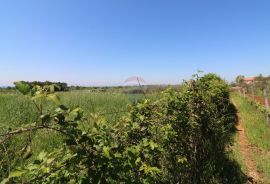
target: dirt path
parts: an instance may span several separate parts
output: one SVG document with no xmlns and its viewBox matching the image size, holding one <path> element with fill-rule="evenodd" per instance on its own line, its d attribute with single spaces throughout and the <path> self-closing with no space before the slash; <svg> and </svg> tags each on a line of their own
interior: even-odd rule
<svg viewBox="0 0 270 184">
<path fill-rule="evenodd" d="M 257 170 L 256 165 L 250 156 L 251 149 L 249 143 L 245 134 L 245 130 L 243 126 L 241 118 L 239 113 L 237 114 L 239 120 L 237 125 L 237 129 L 239 133 L 238 136 L 238 140 L 240 147 L 240 151 L 243 157 L 244 161 L 244 163 L 247 169 L 247 174 L 249 178 L 250 176 L 249 181 L 252 183 L 260 183 L 260 174 Z"/>
</svg>

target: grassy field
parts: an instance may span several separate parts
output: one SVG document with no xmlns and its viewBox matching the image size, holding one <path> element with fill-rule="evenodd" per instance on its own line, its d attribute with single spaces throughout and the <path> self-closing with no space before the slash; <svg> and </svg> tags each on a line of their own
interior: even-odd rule
<svg viewBox="0 0 270 184">
<path fill-rule="evenodd" d="M 258 170 L 269 183 L 270 179 L 270 129 L 268 125 L 266 123 L 266 118 L 264 114 L 257 110 L 255 106 L 251 105 L 251 104 L 241 97 L 237 95 L 234 95 L 233 98 L 234 102 L 235 102 L 241 117 L 246 133 L 248 140 L 251 145 L 252 155 L 251 153 L 252 158 L 249 158 L 255 161 Z"/>
<path fill-rule="evenodd" d="M 80 106 L 84 111 L 84 115 L 87 119 L 92 113 L 103 116 L 109 119 L 112 123 L 116 121 L 127 111 L 128 105 L 144 97 L 143 95 L 139 94 L 104 93 L 97 93 L 82 91 L 73 91 L 67 92 L 58 93 L 62 101 L 66 106 L 73 107 Z M 33 102 L 20 94 L 15 92 L 7 93 L 0 93 L 0 134 L 10 129 L 15 129 L 25 124 L 26 126 L 37 121 L 39 114 Z M 8 155 L 18 159 L 10 159 L 10 165 L 17 165 L 21 163 L 21 151 L 27 144 L 27 142 L 31 141 L 31 152 L 33 153 L 34 157 L 43 150 L 50 151 L 61 145 L 62 137 L 60 134 L 53 131 L 43 130 L 33 133 L 16 136 L 7 147 Z M 44 110 L 50 109 L 54 105 L 45 102 Z M 155 94 L 149 97 L 154 98 Z"/>
<path fill-rule="evenodd" d="M 86 116 L 88 116 L 92 113 L 103 114 L 109 118 L 116 119 L 122 113 L 113 113 L 116 112 L 121 112 L 127 110 L 127 105 L 143 97 L 143 95 L 138 94 L 130 95 L 132 94 L 104 93 L 93 93 L 81 92 L 78 91 L 74 92 L 68 92 L 58 93 L 63 103 L 64 104 L 70 107 L 78 106 L 82 108 Z M 12 128 L 17 127 L 22 124 L 26 124 L 34 122 L 38 117 L 38 112 L 35 106 L 32 102 L 21 95 L 17 93 L 10 93 L 12 94 L 4 93 L 0 93 L 0 128 Z M 53 104 L 46 104 L 44 109 L 49 109 Z"/>
</svg>

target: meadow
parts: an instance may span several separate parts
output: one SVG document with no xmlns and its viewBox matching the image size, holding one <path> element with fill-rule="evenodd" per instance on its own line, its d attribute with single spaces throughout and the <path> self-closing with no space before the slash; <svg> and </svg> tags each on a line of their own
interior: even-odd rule
<svg viewBox="0 0 270 184">
<path fill-rule="evenodd" d="M 117 119 L 122 114 L 126 111 L 128 105 L 138 100 L 143 98 L 143 94 L 132 94 L 110 93 L 101 93 L 82 91 L 72 91 L 68 92 L 63 92 L 57 93 L 61 99 L 62 103 L 68 106 L 73 107 L 79 106 L 84 109 L 84 113 L 88 116 L 92 113 L 100 114 L 104 115 L 113 120 Z M 26 98 L 18 92 L 13 92 L 9 93 L 0 93 L 0 122 L 1 128 L 7 127 L 12 128 L 17 127 L 23 124 L 27 124 L 36 121 L 38 118 L 39 114 L 34 104 L 31 100 Z M 53 104 L 44 102 L 45 104 L 45 108 L 49 109 Z"/>
<path fill-rule="evenodd" d="M 143 98 L 143 94 L 127 94 L 117 93 L 95 92 L 89 92 L 85 90 L 76 90 L 78 91 L 61 92 L 57 93 L 61 99 L 62 103 L 68 106 L 73 108 L 77 107 L 81 107 L 84 111 L 85 116 L 88 117 L 92 114 L 102 115 L 107 118 L 113 123 L 127 111 L 128 105 L 134 103 L 139 100 Z M 39 117 L 39 113 L 32 100 L 26 98 L 18 92 L 13 91 L 9 92 L 0 93 L 0 129 L 2 133 L 5 130 L 12 129 L 38 121 Z M 39 152 L 41 148 L 48 151 L 54 148 L 57 144 L 59 134 L 55 135 L 51 132 L 49 136 L 54 136 L 54 138 L 48 137 L 45 132 L 43 135 L 39 135 L 38 139 L 33 139 L 39 142 L 33 145 L 39 145 L 39 148 L 36 148 L 34 152 Z M 44 109 L 49 109 L 53 107 L 53 103 L 43 102 L 44 106 Z M 156 95 L 148 95 L 152 97 Z"/>
</svg>

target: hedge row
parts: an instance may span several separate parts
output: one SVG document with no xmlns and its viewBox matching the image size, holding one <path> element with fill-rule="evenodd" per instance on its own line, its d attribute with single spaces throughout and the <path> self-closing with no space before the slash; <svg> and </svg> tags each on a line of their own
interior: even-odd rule
<svg viewBox="0 0 270 184">
<path fill-rule="evenodd" d="M 28 89 L 26 84 L 17 83 L 17 88 L 24 94 L 29 96 L 34 100 L 41 98 L 46 98 L 55 102 L 58 106 L 53 112 L 41 115 L 41 120 L 34 126 L 41 126 L 52 128 L 66 135 L 62 148 L 50 153 L 42 152 L 34 162 L 26 166 L 18 168 L 11 172 L 5 182 L 40 183 L 184 183 L 241 183 L 243 178 L 238 167 L 227 155 L 228 149 L 231 142 L 237 120 L 236 112 L 229 98 L 229 87 L 222 79 L 212 73 L 201 77 L 196 76 L 183 84 L 181 91 L 167 90 L 163 93 L 162 98 L 155 101 L 145 99 L 138 103 L 129 106 L 129 111 L 116 124 L 112 124 L 103 117 L 93 115 L 91 118 L 84 119 L 81 108 L 70 109 L 61 104 L 53 93 L 54 90 L 49 91 L 52 87 Z M 84 129 L 87 124 L 88 130 Z"/>
</svg>

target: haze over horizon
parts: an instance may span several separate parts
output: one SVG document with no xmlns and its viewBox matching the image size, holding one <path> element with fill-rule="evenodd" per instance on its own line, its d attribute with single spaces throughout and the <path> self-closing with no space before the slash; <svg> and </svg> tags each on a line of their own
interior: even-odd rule
<svg viewBox="0 0 270 184">
<path fill-rule="evenodd" d="M 120 0 L 116 1 L 106 0 L 80 0 L 76 1 L 66 0 L 55 1 L 51 0 L 42 1 L 28 0 L 5 0 L 0 2 L 0 86 L 7 86 L 18 80 L 37 81 L 57 81 L 66 82 L 71 85 L 102 86 L 123 85 L 126 78 L 134 75 L 143 77 L 150 84 L 179 84 L 183 79 L 187 79 L 198 70 L 202 70 L 206 73 L 213 72 L 231 82 L 237 75 L 254 76 L 259 74 L 270 75 L 270 1 L 264 0 L 259 1 L 241 0 L 237 1 L 233 0 L 220 1 L 210 0 L 201 1 L 195 0 L 186 1 L 142 0 Z"/>
</svg>

